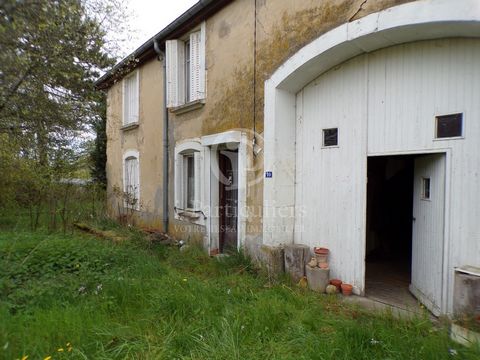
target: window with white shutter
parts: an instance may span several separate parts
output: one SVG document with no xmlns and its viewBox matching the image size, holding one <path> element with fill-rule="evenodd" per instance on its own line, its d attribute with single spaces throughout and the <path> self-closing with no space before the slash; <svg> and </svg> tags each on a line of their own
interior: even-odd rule
<svg viewBox="0 0 480 360">
<path fill-rule="evenodd" d="M 205 221 L 202 214 L 203 208 L 203 198 L 204 194 L 203 185 L 203 179 L 204 175 L 203 166 L 203 160 L 204 150 L 200 143 L 196 141 L 189 141 L 175 147 L 175 161 L 174 184 L 174 191 L 175 213 L 176 218 L 200 224 Z"/>
<path fill-rule="evenodd" d="M 138 122 L 139 114 L 139 75 L 138 70 L 124 78 L 123 83 L 123 125 L 126 125 Z"/>
<path fill-rule="evenodd" d="M 166 41 L 167 92 L 167 107 L 176 107 L 184 105 L 194 101 L 205 99 L 205 24 L 203 23 L 200 30 L 191 33 L 183 40 L 178 39 Z"/>
<path fill-rule="evenodd" d="M 134 152 L 130 152 L 126 154 L 125 153 L 123 170 L 124 172 L 123 180 L 124 202 L 124 206 L 130 208 L 134 209 L 139 210 L 140 194 L 140 181 L 139 166 L 138 153 Z"/>
</svg>

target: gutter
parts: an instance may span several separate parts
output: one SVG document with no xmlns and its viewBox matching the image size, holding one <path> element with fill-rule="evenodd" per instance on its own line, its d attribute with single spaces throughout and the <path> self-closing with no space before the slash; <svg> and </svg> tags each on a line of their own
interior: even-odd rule
<svg viewBox="0 0 480 360">
<path fill-rule="evenodd" d="M 160 48 L 159 41 L 155 38 L 153 41 L 154 46 L 154 50 L 157 55 L 158 61 L 163 61 L 163 110 L 163 117 L 164 121 L 163 132 L 163 183 L 162 190 L 163 194 L 162 199 L 163 203 L 162 210 L 162 215 L 163 229 L 164 233 L 168 233 L 169 223 L 169 200 L 168 202 L 169 194 L 169 140 L 168 136 L 169 130 L 169 116 L 167 106 L 167 93 L 166 72 L 167 74 L 165 53 Z"/>
</svg>

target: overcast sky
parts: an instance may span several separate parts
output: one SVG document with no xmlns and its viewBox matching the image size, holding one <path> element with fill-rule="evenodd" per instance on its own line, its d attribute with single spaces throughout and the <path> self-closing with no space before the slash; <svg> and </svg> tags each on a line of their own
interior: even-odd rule
<svg viewBox="0 0 480 360">
<path fill-rule="evenodd" d="M 128 0 L 130 10 L 133 14 L 130 23 L 130 27 L 133 31 L 132 38 L 125 46 L 124 53 L 129 54 L 141 45 L 151 37 L 160 31 L 184 12 L 199 0 Z"/>
</svg>

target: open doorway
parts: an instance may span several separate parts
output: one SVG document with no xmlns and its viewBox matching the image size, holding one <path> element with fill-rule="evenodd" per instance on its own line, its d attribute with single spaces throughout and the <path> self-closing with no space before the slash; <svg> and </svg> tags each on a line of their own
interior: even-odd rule
<svg viewBox="0 0 480 360">
<path fill-rule="evenodd" d="M 219 150 L 218 154 L 219 174 L 219 252 L 222 253 L 236 252 L 238 245 L 238 160 L 238 149 L 232 150 L 227 148 Z"/>
<path fill-rule="evenodd" d="M 416 305 L 416 301 L 409 291 L 412 275 L 412 230 L 415 156 L 381 156 L 368 158 L 367 214 L 365 292 L 368 297 L 404 308 Z"/>
</svg>

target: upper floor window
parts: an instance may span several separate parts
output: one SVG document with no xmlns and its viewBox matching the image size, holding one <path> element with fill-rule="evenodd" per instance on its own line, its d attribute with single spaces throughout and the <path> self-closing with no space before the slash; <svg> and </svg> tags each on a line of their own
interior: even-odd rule
<svg viewBox="0 0 480 360">
<path fill-rule="evenodd" d="M 126 125 L 138 122 L 139 112 L 139 80 L 138 69 L 123 79 L 123 125 Z"/>
<path fill-rule="evenodd" d="M 205 99 L 205 24 L 202 23 L 200 30 L 192 32 L 185 38 L 166 41 L 167 92 L 167 107 L 177 107 L 193 101 Z"/>
</svg>

